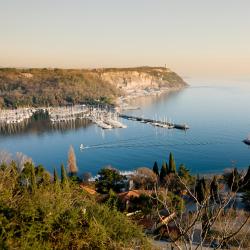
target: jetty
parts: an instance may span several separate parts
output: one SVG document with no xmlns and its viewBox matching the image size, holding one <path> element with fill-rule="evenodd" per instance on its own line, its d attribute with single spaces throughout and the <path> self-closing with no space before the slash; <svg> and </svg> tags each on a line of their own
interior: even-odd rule
<svg viewBox="0 0 250 250">
<path fill-rule="evenodd" d="M 190 128 L 189 127 L 187 124 L 176 124 L 171 122 L 158 120 L 151 119 L 140 117 L 128 115 L 123 114 L 119 114 L 120 117 L 124 119 L 141 122 L 142 123 L 150 124 L 150 125 L 159 127 L 171 129 L 173 128 L 182 130 L 186 130 Z"/>
</svg>

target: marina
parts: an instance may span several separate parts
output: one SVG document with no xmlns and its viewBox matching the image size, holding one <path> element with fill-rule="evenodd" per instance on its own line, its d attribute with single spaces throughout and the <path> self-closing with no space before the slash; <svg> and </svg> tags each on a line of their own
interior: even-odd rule
<svg viewBox="0 0 250 250">
<path fill-rule="evenodd" d="M 2 110 L 0 113 L 0 125 L 1 129 L 7 127 L 14 124 L 21 124 L 26 125 L 30 118 L 32 118 L 35 114 L 42 113 L 47 114 L 50 121 L 53 125 L 60 123 L 66 123 L 71 122 L 76 120 L 87 119 L 94 123 L 99 127 L 103 129 L 126 128 L 126 125 L 125 125 L 119 121 L 119 114 L 111 109 L 109 109 L 97 106 L 77 105 L 72 106 L 59 107 L 37 108 L 21 108 L 13 110 Z"/>
<path fill-rule="evenodd" d="M 190 127 L 186 124 L 175 124 L 171 122 L 154 119 L 143 118 L 141 117 L 122 114 L 119 113 L 114 110 L 101 107 L 90 106 L 84 105 L 75 105 L 73 106 L 58 107 L 38 108 L 21 108 L 14 110 L 5 110 L 1 111 L 0 116 L 0 127 L 5 126 L 11 124 L 26 124 L 29 119 L 35 114 L 40 113 L 47 113 L 50 120 L 52 124 L 69 122 L 74 121 L 78 119 L 87 119 L 95 123 L 99 127 L 103 129 L 126 128 L 128 127 L 126 125 L 119 121 L 119 118 L 136 121 L 158 127 L 170 129 L 175 128 L 175 129 L 186 130 Z"/>
</svg>

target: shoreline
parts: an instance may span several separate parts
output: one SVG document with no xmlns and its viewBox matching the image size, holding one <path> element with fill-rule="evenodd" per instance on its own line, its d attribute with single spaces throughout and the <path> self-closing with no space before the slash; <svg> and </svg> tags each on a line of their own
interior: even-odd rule
<svg viewBox="0 0 250 250">
<path fill-rule="evenodd" d="M 180 87 L 175 87 L 171 88 L 167 87 L 163 87 L 158 89 L 148 89 L 150 90 L 143 89 L 135 91 L 130 92 L 132 93 L 127 93 L 126 95 L 118 97 L 115 104 L 118 111 L 122 111 L 139 109 L 142 107 L 136 106 L 136 107 L 131 105 L 131 102 L 136 99 L 138 98 L 149 97 L 158 97 L 164 94 L 169 94 L 172 92 L 174 92 L 179 91 L 188 87 L 189 86 L 182 86 Z"/>
</svg>

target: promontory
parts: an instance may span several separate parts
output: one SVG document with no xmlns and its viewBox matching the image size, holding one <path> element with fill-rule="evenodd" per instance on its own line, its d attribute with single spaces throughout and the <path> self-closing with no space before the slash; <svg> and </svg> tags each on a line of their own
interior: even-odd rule
<svg viewBox="0 0 250 250">
<path fill-rule="evenodd" d="M 134 97 L 138 96 L 164 92 L 170 90 L 183 88 L 187 85 L 179 75 L 167 68 L 163 67 L 144 67 L 124 68 L 109 68 L 87 69 L 68 69 L 46 68 L 41 69 L 35 68 L 24 68 L 20 69 L 14 68 L 0 68 L 0 108 L 34 107 L 49 106 L 60 106 L 68 104 L 97 103 L 115 104 L 118 97 Z"/>
</svg>

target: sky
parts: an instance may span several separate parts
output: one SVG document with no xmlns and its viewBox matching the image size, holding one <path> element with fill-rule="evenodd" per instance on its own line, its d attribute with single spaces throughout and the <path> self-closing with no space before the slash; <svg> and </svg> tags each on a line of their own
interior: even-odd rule
<svg viewBox="0 0 250 250">
<path fill-rule="evenodd" d="M 166 65 L 184 77 L 245 77 L 250 79 L 250 0 L 244 0 L 110 0 L 0 0 L 0 67 L 41 67 L 84 68 L 107 67 L 129 67 L 146 65 L 151 66 L 162 66 Z"/>
</svg>

